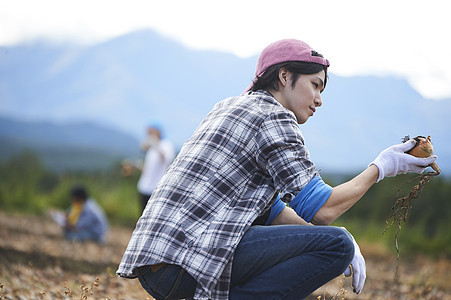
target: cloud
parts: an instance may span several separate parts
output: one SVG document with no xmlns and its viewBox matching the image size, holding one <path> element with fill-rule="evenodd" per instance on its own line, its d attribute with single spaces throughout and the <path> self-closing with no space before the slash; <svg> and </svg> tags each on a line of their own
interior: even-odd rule
<svg viewBox="0 0 451 300">
<path fill-rule="evenodd" d="M 62 1 L 54 0 L 28 1 L 22 0 L 8 1 L 4 0 L 0 12 L 0 45 L 4 46 L 39 38 L 45 38 L 55 41 L 75 41 L 81 43 L 95 43 L 142 28 L 151 28 L 196 49 L 212 49 L 230 52 L 242 57 L 257 55 L 266 45 L 275 40 L 288 37 L 302 39 L 330 59 L 332 72 L 342 75 L 383 74 L 396 74 L 407 78 L 426 98 L 451 98 L 451 61 L 446 58 L 451 52 L 451 40 L 444 37 L 445 30 L 451 27 L 451 22 L 447 15 L 446 0 L 431 0 L 427 2 L 415 0 L 385 0 L 373 1 L 343 0 L 303 1 L 297 0 L 277 1 L 243 1 L 231 0 L 222 2 L 205 0 L 177 1 L 172 0 L 158 1 L 131 0 L 127 1 Z"/>
</svg>

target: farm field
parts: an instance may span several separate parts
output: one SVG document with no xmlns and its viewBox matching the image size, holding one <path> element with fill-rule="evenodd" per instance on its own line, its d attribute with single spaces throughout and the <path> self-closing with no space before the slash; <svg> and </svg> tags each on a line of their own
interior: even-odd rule
<svg viewBox="0 0 451 300">
<path fill-rule="evenodd" d="M 109 232 L 105 244 L 85 243 L 75 243 L 64 240 L 60 229 L 52 220 L 45 217 L 0 212 L 0 299 L 152 299 L 141 287 L 138 281 L 119 278 L 114 274 L 133 229 L 124 227 L 112 227 Z M 360 243 L 361 250 L 366 259 L 367 267 L 367 279 L 363 292 L 359 295 L 352 294 L 351 279 L 342 276 L 320 288 L 307 299 L 451 299 L 451 260 L 444 258 L 432 259 L 422 256 L 406 259 L 400 258 L 398 285 L 394 280 L 396 258 L 393 252 L 378 244 Z"/>
</svg>

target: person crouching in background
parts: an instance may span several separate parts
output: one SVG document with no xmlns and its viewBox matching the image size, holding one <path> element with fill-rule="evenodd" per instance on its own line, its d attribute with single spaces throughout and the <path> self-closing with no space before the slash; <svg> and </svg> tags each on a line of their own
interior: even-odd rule
<svg viewBox="0 0 451 300">
<path fill-rule="evenodd" d="M 68 211 L 66 219 L 66 223 L 63 227 L 64 231 L 64 235 L 66 239 L 74 241 L 83 241 L 90 240 L 102 243 L 104 240 L 105 234 L 108 229 L 108 221 L 101 207 L 94 200 L 90 198 L 85 188 L 81 186 L 74 186 L 70 192 L 72 204 Z"/>
</svg>

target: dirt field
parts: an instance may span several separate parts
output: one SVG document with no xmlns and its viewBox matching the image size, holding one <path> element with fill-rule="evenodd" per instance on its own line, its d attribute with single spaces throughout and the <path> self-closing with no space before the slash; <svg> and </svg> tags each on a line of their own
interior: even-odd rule
<svg viewBox="0 0 451 300">
<path fill-rule="evenodd" d="M 93 243 L 73 243 L 64 240 L 60 231 L 53 221 L 40 217 L 17 215 L 10 215 L 0 212 L 0 300 L 7 299 L 152 299 L 141 287 L 137 280 L 128 280 L 116 277 L 115 272 L 130 237 L 131 229 L 119 228 L 111 228 L 104 246 Z M 394 255 L 380 246 L 361 244 L 361 249 L 367 263 L 367 280 L 363 292 L 359 295 L 352 294 L 351 279 L 340 277 L 317 290 L 309 299 L 451 299 L 451 261 L 446 259 L 432 260 L 420 257 L 410 261 L 400 261 L 399 286 L 393 282 L 396 263 Z"/>
</svg>

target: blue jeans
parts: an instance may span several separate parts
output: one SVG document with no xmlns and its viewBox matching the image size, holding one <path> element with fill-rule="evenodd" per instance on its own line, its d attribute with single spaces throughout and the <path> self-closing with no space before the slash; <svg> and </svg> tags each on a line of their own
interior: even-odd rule
<svg viewBox="0 0 451 300">
<path fill-rule="evenodd" d="M 251 227 L 238 245 L 233 262 L 232 279 L 230 294 L 230 299 L 282 299 L 287 300 L 294 299 L 298 300 L 306 297 L 318 288 L 343 273 L 349 265 L 354 255 L 354 249 L 352 238 L 348 232 L 342 228 L 329 226 L 310 226 L 286 225 L 284 226 L 261 226 Z"/>
<path fill-rule="evenodd" d="M 149 265 L 137 268 L 136 271 L 137 276 L 143 288 L 153 297 L 158 300 L 165 299 L 185 299 L 193 297 L 197 284 L 196 280 L 181 267 L 177 265 L 168 264 L 153 272 Z"/>
<path fill-rule="evenodd" d="M 354 248 L 352 239 L 348 232 L 342 228 L 329 226 L 309 226 L 286 225 L 282 226 L 253 226 L 245 233 L 235 252 L 232 268 L 232 277 L 230 291 L 230 299 L 234 300 L 271 299 L 297 300 L 302 299 L 324 284 L 343 273 L 350 263 L 354 254 Z M 196 281 L 179 266 L 167 265 L 156 272 L 152 272 L 149 267 L 140 267 L 137 272 L 139 280 L 148 293 L 157 299 L 171 299 L 192 298 L 196 287 Z"/>
</svg>

